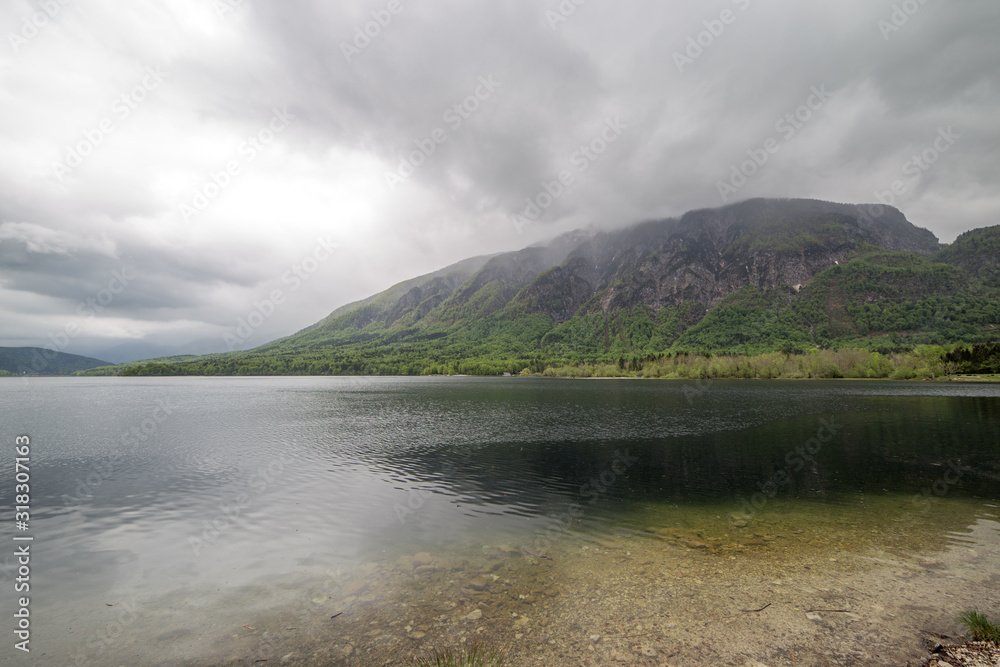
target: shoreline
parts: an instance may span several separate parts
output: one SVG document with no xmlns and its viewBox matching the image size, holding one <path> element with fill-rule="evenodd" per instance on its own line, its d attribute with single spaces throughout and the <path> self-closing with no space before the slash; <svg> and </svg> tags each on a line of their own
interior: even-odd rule
<svg viewBox="0 0 1000 667">
<path fill-rule="evenodd" d="M 688 539 L 697 530 L 667 529 L 644 537 L 626 534 L 580 535 L 555 545 L 543 559 L 504 544 L 473 544 L 467 551 L 388 554 L 358 567 L 324 593 L 306 588 L 316 606 L 316 625 L 307 629 L 277 609 L 246 620 L 256 631 L 239 634 L 250 643 L 228 642 L 222 664 L 235 666 L 254 658 L 252 637 L 264 635 L 273 646 L 272 656 L 283 656 L 289 665 L 326 664 L 350 666 L 401 665 L 435 650 L 458 649 L 478 642 L 507 649 L 507 665 L 554 667 L 584 664 L 652 667 L 682 665 L 936 665 L 929 640 L 959 639 L 957 616 L 973 600 L 992 609 L 1000 600 L 987 581 L 1000 576 L 994 558 L 1000 537 L 988 525 L 971 526 L 978 553 L 951 544 L 899 549 L 848 543 L 831 545 L 817 535 L 817 543 L 801 553 L 784 553 L 771 527 L 763 525 L 736 540 L 740 545 L 716 552 Z M 942 572 L 968 572 L 941 591 Z"/>
<path fill-rule="evenodd" d="M 955 376 L 947 378 L 907 378 L 903 379 L 883 378 L 850 378 L 846 377 L 832 378 L 798 377 L 750 378 L 733 376 L 706 378 L 665 377 L 623 376 L 570 376 L 535 374 L 511 376 L 511 377 L 579 380 L 654 380 L 707 382 L 719 380 L 748 381 L 856 381 L 906 383 L 938 383 L 957 382 L 990 384 L 995 383 L 1000 383 L 1000 374 L 985 376 L 981 375 L 971 376 Z M 424 377 L 502 377 L 500 376 L 484 376 L 441 375 Z M 388 376 L 392 377 L 407 377 L 405 376 Z"/>
<path fill-rule="evenodd" d="M 161 378 L 349 378 L 353 379 L 368 378 L 488 378 L 511 379 L 526 378 L 564 380 L 647 380 L 699 382 L 724 381 L 857 381 L 862 382 L 995 384 L 1000 383 L 1000 374 L 991 374 L 958 375 L 945 378 L 908 378 L 832 377 L 828 378 L 812 377 L 777 377 L 769 378 L 757 377 L 751 378 L 736 376 L 709 377 L 701 378 L 652 376 L 564 375 L 514 374 L 509 376 L 493 375 L 447 374 L 423 375 L 373 375 L 263 374 L 259 375 L 241 374 L 187 374 L 165 375 L 57 375 L 0 376 L 0 380 L 9 379 L 103 378 L 134 378 L 138 379 Z"/>
</svg>

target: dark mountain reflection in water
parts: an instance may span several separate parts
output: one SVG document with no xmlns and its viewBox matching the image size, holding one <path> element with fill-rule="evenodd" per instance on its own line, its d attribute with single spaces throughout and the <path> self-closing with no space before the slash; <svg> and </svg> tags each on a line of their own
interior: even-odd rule
<svg viewBox="0 0 1000 667">
<path fill-rule="evenodd" d="M 940 498 L 967 506 L 970 524 L 979 508 L 1000 498 L 1000 385 L 829 381 L 703 383 L 492 378 L 262 378 L 64 379 L 0 382 L 0 413 L 8 440 L 24 432 L 32 437 L 32 518 L 35 534 L 33 600 L 37 645 L 66 663 L 78 656 L 142 656 L 155 624 L 201 626 L 199 639 L 155 640 L 161 656 L 195 660 L 213 651 L 213 636 L 247 612 L 247 586 L 259 611 L 295 599 L 295 589 L 267 583 L 351 569 L 381 553 L 416 553 L 490 535 L 526 549 L 538 542 L 539 530 L 557 524 L 596 537 L 616 531 L 641 535 L 664 523 L 688 526 L 716 521 L 721 532 L 748 511 L 782 512 L 783 520 L 811 527 L 829 516 L 877 535 L 887 514 L 905 516 Z M 112 642 L 100 639 L 108 605 L 135 599 L 141 617 Z M 6 507 L 13 505 L 13 473 L 7 466 L 0 475 Z M 965 526 L 953 526 L 951 535 L 927 520 L 924 529 L 945 540 L 959 540 Z M 6 587 L 12 578 L 11 559 L 0 557 Z"/>
</svg>

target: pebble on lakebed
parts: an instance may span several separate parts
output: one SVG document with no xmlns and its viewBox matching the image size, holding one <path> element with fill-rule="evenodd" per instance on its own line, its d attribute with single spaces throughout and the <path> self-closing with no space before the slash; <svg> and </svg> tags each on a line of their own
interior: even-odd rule
<svg viewBox="0 0 1000 667">
<path fill-rule="evenodd" d="M 797 664 L 923 664 L 929 655 L 918 638 L 928 610 L 912 601 L 932 599 L 943 623 L 956 615 L 950 607 L 974 598 L 989 606 L 1000 606 L 1000 594 L 969 580 L 951 580 L 947 595 L 939 593 L 941 574 L 969 570 L 1000 576 L 987 548 L 947 552 L 874 551 L 865 537 L 885 543 L 875 531 L 860 531 L 851 523 L 786 525 L 783 516 L 757 515 L 748 527 L 738 528 L 725 512 L 712 512 L 708 520 L 671 526 L 669 516 L 653 525 L 644 521 L 636 531 L 598 535 L 577 534 L 555 542 L 539 556 L 508 546 L 471 542 L 442 549 L 388 554 L 303 593 L 344 614 L 333 620 L 321 614 L 316 628 L 298 619 L 267 624 L 248 619 L 256 627 L 275 628 L 267 640 L 306 664 L 377 665 L 429 657 L 435 651 L 482 643 L 508 647 L 508 663 L 526 667 L 559 667 L 566 665 L 785 664 L 783 656 L 795 652 Z M 956 522 L 942 515 L 941 526 L 953 528 Z M 946 659 L 954 667 L 992 663 L 962 663 Z"/>
</svg>

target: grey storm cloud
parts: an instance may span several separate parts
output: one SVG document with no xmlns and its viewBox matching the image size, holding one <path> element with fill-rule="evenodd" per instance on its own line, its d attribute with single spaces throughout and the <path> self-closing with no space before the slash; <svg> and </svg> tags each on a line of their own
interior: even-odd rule
<svg viewBox="0 0 1000 667">
<path fill-rule="evenodd" d="M 760 0 L 610 3 L 599 0 L 515 0 L 499 3 L 385 1 L 349 2 L 234 0 L 116 3 L 18 0 L 0 10 L 4 49 L 0 49 L 0 189 L 0 345 L 42 344 L 123 266 L 134 267 L 136 277 L 65 351 L 94 354 L 126 342 L 220 350 L 227 331 L 276 288 L 289 297 L 247 345 L 294 332 L 344 303 L 468 256 L 521 247 L 575 227 L 612 227 L 757 196 L 810 197 L 855 203 L 889 197 L 913 221 L 948 241 L 967 229 L 997 223 L 1000 72 L 1000 6 L 992 0 L 947 3 L 924 0 L 824 3 Z M 321 239 L 334 239 L 342 250 L 298 278 Z"/>
</svg>

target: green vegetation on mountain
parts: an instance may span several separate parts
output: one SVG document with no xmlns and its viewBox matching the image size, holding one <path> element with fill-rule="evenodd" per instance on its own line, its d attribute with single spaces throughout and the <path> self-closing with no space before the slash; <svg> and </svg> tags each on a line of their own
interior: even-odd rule
<svg viewBox="0 0 1000 667">
<path fill-rule="evenodd" d="M 48 348 L 28 347 L 0 347 L 0 377 L 16 375 L 69 375 L 79 371 L 106 366 L 108 362 L 88 357 L 60 352 Z"/>
<path fill-rule="evenodd" d="M 617 232 L 567 234 L 544 246 L 469 260 L 396 286 L 371 298 L 340 308 L 313 327 L 249 351 L 135 363 L 89 371 L 93 374 L 149 375 L 368 374 L 480 374 L 521 373 L 631 375 L 679 377 L 934 377 L 990 367 L 977 344 L 995 342 L 1000 326 L 1000 227 L 972 230 L 943 249 L 929 232 L 915 227 L 893 208 L 874 221 L 858 207 L 807 200 L 753 200 L 721 209 L 692 212 L 678 219 L 650 222 Z"/>
</svg>

